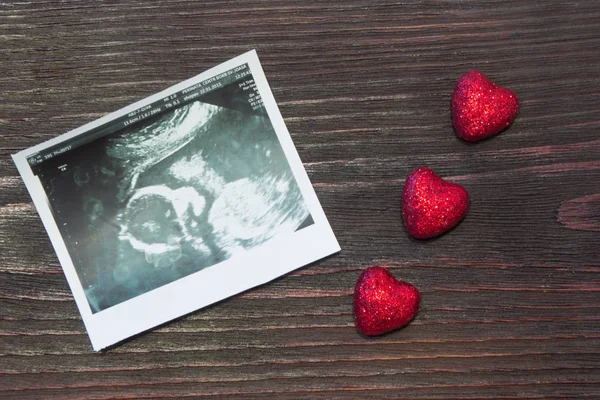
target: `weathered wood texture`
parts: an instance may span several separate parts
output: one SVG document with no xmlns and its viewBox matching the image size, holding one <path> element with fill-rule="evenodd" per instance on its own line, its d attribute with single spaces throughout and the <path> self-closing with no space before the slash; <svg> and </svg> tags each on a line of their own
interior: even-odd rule
<svg viewBox="0 0 600 400">
<path fill-rule="evenodd" d="M 45 1 L 0 3 L 0 397 L 4 399 L 106 399 L 111 398 L 344 399 L 348 398 L 463 399 L 597 399 L 600 391 L 600 1 L 332 1 L 115 1 Z M 115 110 L 255 47 L 297 148 L 343 249 L 338 255 L 135 338 L 105 353 L 93 354 L 71 294 L 45 232 L 9 155 Z M 400 196 L 404 177 L 422 163 L 464 186 L 472 197 L 470 213 L 455 230 L 437 239 L 423 242 L 410 239 L 401 224 Z M 388 265 L 395 276 L 413 282 L 423 293 L 422 311 L 408 328 L 371 340 L 355 332 L 351 308 L 353 286 L 363 268 L 376 264 Z M 499 84 L 511 87 L 521 99 L 521 112 L 508 132 L 472 146 L 454 136 L 450 116 L 450 97 L 457 78 L 468 69 L 480 69 Z"/>
</svg>

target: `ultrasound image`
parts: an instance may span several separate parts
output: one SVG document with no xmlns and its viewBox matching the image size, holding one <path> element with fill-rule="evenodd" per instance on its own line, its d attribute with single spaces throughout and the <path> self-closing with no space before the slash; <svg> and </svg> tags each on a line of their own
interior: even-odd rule
<svg viewBox="0 0 600 400">
<path fill-rule="evenodd" d="M 313 223 L 312 219 L 269 119 L 262 113 L 252 113 L 199 101 L 195 101 L 135 126 L 72 150 L 60 160 L 59 172 L 40 174 L 40 179 L 45 187 L 54 214 L 93 312 L 100 311 L 198 271 L 239 255 L 283 233 L 290 233 Z"/>
</svg>

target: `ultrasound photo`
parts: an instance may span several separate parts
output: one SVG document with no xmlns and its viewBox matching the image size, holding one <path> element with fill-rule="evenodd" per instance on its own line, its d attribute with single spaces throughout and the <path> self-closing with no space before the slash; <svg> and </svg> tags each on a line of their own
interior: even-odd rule
<svg viewBox="0 0 600 400">
<path fill-rule="evenodd" d="M 94 350 L 99 351 L 142 332 L 269 282 L 341 250 L 279 111 L 256 52 L 251 50 L 161 91 L 70 131 L 11 155 L 44 225 L 71 290 Z"/>
<path fill-rule="evenodd" d="M 39 175 L 51 203 L 54 216 L 65 242 L 93 313 L 98 312 L 208 267 L 219 268 L 216 264 L 254 248 L 279 235 L 293 232 L 314 223 L 269 118 L 261 109 L 248 107 L 247 95 L 234 91 L 240 84 L 234 83 L 209 95 L 154 116 L 120 131 L 74 149 L 50 163 Z"/>
</svg>

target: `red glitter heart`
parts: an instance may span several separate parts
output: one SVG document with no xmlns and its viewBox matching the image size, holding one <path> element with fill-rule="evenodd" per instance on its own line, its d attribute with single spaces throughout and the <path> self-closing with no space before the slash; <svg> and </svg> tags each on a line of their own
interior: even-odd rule
<svg viewBox="0 0 600 400">
<path fill-rule="evenodd" d="M 409 233 L 417 239 L 428 239 L 442 234 L 455 226 L 466 215 L 469 205 L 469 196 L 466 190 L 460 185 L 445 181 L 428 168 L 423 166 L 411 172 L 405 181 L 402 199 L 402 212 L 404 223 Z"/>
<path fill-rule="evenodd" d="M 395 279 L 388 270 L 379 266 L 367 268 L 358 279 L 355 289 L 353 306 L 356 326 L 359 331 L 368 336 L 380 335 L 402 327 L 409 323 L 416 316 L 420 302 L 420 293 L 412 284 Z"/>
<path fill-rule="evenodd" d="M 458 81 L 453 94 L 452 105 L 453 122 L 457 135 L 464 140 L 471 142 L 476 142 L 499 133 L 510 125 L 517 115 L 519 106 L 517 96 L 510 90 L 496 85 L 480 71 L 473 70 L 464 74 Z"/>
</svg>

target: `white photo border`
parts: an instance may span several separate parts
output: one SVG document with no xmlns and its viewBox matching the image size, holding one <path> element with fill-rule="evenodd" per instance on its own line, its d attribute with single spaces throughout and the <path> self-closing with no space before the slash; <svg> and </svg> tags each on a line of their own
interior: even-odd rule
<svg viewBox="0 0 600 400">
<path fill-rule="evenodd" d="M 28 190 L 53 245 L 77 304 L 94 350 L 98 351 L 169 321 L 270 281 L 305 265 L 340 251 L 340 247 L 328 222 L 293 143 L 269 86 L 255 49 L 208 70 L 194 77 L 55 138 L 20 152 L 12 156 Z M 36 153 L 78 136 L 158 100 L 231 69 L 244 64 L 248 65 L 262 99 L 266 111 L 314 222 L 313 224 L 290 234 L 277 236 L 263 244 L 246 252 L 243 256 L 235 256 L 218 264 L 217 268 L 209 267 L 101 311 L 93 313 L 65 243 L 53 216 L 48 198 L 39 179 L 35 176 L 27 159 Z"/>
</svg>

